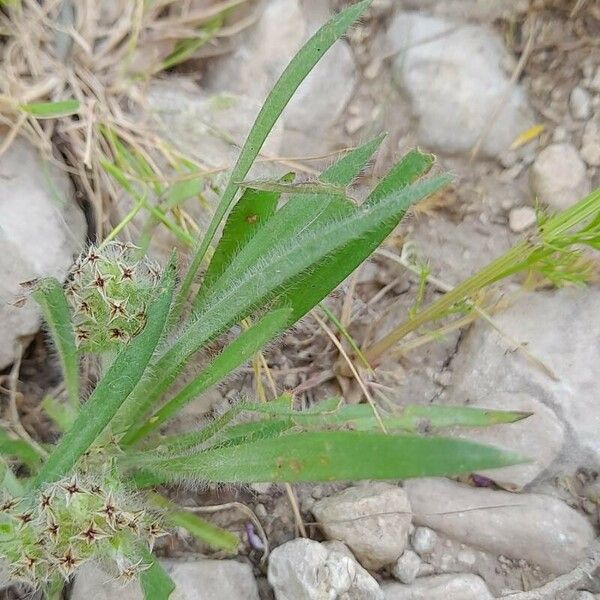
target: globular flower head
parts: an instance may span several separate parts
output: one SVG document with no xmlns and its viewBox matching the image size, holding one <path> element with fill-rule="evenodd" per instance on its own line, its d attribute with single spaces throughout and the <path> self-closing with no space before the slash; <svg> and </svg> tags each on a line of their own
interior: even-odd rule
<svg viewBox="0 0 600 600">
<path fill-rule="evenodd" d="M 76 476 L 62 480 L 42 490 L 33 498 L 15 500 L 7 497 L 0 500 L 4 510 L 0 512 L 0 558 L 7 562 L 11 579 L 24 582 L 38 589 L 59 573 L 67 580 L 80 565 L 92 559 L 112 562 L 119 579 L 128 580 L 149 566 L 124 552 L 124 548 L 143 545 L 150 550 L 156 538 L 163 533 L 160 515 L 144 506 L 142 497 L 125 489 L 120 483 L 109 477 L 103 480 L 80 473 Z"/>
<path fill-rule="evenodd" d="M 79 258 L 70 273 L 71 277 L 66 289 L 66 293 L 72 311 L 76 342 L 81 351 L 99 353 L 117 350 L 138 334 L 145 326 L 147 308 L 153 297 L 161 274 L 159 266 L 144 258 L 138 259 L 135 246 L 118 242 L 111 242 L 100 248 L 93 246 Z"/>
</svg>

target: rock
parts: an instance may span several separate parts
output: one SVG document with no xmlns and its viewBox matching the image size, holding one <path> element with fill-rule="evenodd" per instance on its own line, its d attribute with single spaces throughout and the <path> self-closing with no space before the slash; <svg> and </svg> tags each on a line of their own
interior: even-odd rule
<svg viewBox="0 0 600 600">
<path fill-rule="evenodd" d="M 483 141 L 480 152 L 483 156 L 496 157 L 506 150 L 517 136 L 533 124 L 533 116 L 522 89 L 518 85 L 505 97 L 510 84 L 503 66 L 510 59 L 500 37 L 493 31 L 481 26 L 461 23 L 411 12 L 401 12 L 393 20 L 388 31 L 388 40 L 391 51 L 398 53 L 393 64 L 395 82 L 409 98 L 417 123 L 420 142 L 430 149 L 450 154 L 469 152 L 487 128 L 493 115 L 493 125 Z M 502 101 L 502 109 L 494 114 Z"/>
<path fill-rule="evenodd" d="M 533 563 L 549 572 L 559 574 L 568 572 L 583 558 L 589 545 L 595 537 L 594 530 L 587 520 L 560 500 L 547 496 L 535 494 L 515 494 L 483 488 L 474 488 L 443 479 L 408 480 L 405 485 L 413 509 L 415 522 L 440 532 L 455 540 L 487 552 Z"/>
<path fill-rule="evenodd" d="M 509 214 L 509 229 L 515 233 L 521 233 L 536 224 L 536 211 L 531 207 L 525 206 L 512 209 Z"/>
<path fill-rule="evenodd" d="M 530 187 L 535 200 L 540 201 L 554 211 L 563 211 L 588 194 L 590 190 L 590 184 L 586 172 L 586 166 L 574 146 L 568 143 L 561 143 L 550 145 L 540 152 L 530 169 Z"/>
<path fill-rule="evenodd" d="M 596 118 L 588 122 L 585 127 L 582 138 L 582 143 L 580 153 L 584 161 L 590 166 L 596 167 L 600 165 L 600 114 L 598 114 Z"/>
<path fill-rule="evenodd" d="M 204 83 L 212 90 L 227 90 L 248 95 L 262 102 L 285 67 L 302 45 L 330 16 L 323 2 L 295 0 L 271 0 L 265 3 L 255 26 L 245 32 L 232 53 L 214 60 L 210 66 Z M 331 147 L 332 129 L 340 117 L 352 95 L 357 79 L 356 69 L 350 49 L 345 41 L 337 41 L 298 89 L 284 113 L 286 134 L 283 152 L 303 155 L 326 150 Z"/>
<path fill-rule="evenodd" d="M 597 408 L 597 367 L 600 362 L 600 325 L 599 294 L 597 289 L 591 288 L 566 288 L 552 292 L 527 293 L 507 309 L 494 315 L 494 322 L 503 336 L 481 320 L 475 323 L 464 338 L 452 363 L 454 382 L 449 394 L 454 398 L 476 405 L 488 397 L 503 393 L 512 394 L 519 393 L 526 394 L 552 408 L 565 427 L 565 442 L 560 460 L 553 469 L 557 474 L 568 473 L 584 465 L 595 471 L 600 467 L 600 412 Z M 528 352 L 555 376 L 555 380 L 540 366 L 535 364 L 513 346 L 514 341 L 525 345 Z"/>
<path fill-rule="evenodd" d="M 176 584 L 177 588 L 177 595 L 183 600 L 259 600 L 258 588 L 250 565 L 234 560 L 215 560 L 203 559 L 189 562 L 179 561 L 164 561 L 163 564 Z"/>
<path fill-rule="evenodd" d="M 164 561 L 163 565 L 176 584 L 176 589 L 169 600 L 259 600 L 258 589 L 250 566 L 233 560 L 213 560 L 203 559 L 191 562 L 175 561 Z M 77 573 L 71 594 L 71 600 L 115 600 L 143 600 L 144 596 L 138 582 L 134 581 L 125 585 L 92 563 L 86 563 Z"/>
<path fill-rule="evenodd" d="M 461 574 L 457 575 L 441 575 L 421 578 L 411 585 L 404 585 L 396 583 L 385 584 L 383 588 L 386 600 L 492 600 L 492 597 L 484 582 L 480 577 L 469 574 Z"/>
<path fill-rule="evenodd" d="M 405 584 L 412 584 L 417 577 L 421 566 L 421 561 L 418 554 L 411 550 L 405 550 L 405 551 L 392 568 L 391 572 L 394 577 Z"/>
<path fill-rule="evenodd" d="M 353 552 L 361 564 L 367 568 L 375 570 L 396 561 L 406 548 L 411 520 L 411 508 L 404 490 L 394 485 L 381 482 L 373 482 L 351 487 L 339 493 L 319 501 L 314 506 L 312 511 L 327 538 L 343 541 Z"/>
<path fill-rule="evenodd" d="M 534 397 L 521 393 L 512 393 L 501 392 L 488 394 L 485 398 L 477 402 L 477 406 L 497 410 L 514 410 L 532 413 L 530 417 L 514 423 L 477 428 L 459 428 L 452 432 L 452 436 L 470 440 L 514 452 L 532 461 L 525 464 L 483 471 L 483 474 L 506 487 L 519 490 L 534 480 L 545 470 L 552 465 L 559 455 L 564 443 L 564 427 L 554 412 Z M 458 404 L 465 399 L 451 394 L 448 402 Z"/>
<path fill-rule="evenodd" d="M 591 97 L 588 91 L 581 87 L 577 86 L 571 91 L 569 102 L 571 114 L 575 120 L 586 120 L 590 118 L 592 112 L 591 101 Z"/>
<path fill-rule="evenodd" d="M 268 580 L 273 588 L 276 600 L 327 600 L 331 599 L 348 600 L 383 600 L 383 594 L 374 578 L 346 552 L 340 552 L 336 549 L 328 548 L 324 545 L 312 540 L 299 538 L 286 543 L 274 549 L 270 555 L 268 571 Z"/>
<path fill-rule="evenodd" d="M 260 102 L 247 95 L 225 92 L 211 94 L 206 92 L 188 80 L 184 79 L 169 79 L 168 81 L 154 82 L 149 88 L 146 95 L 148 107 L 155 122 L 155 129 L 183 153 L 213 167 L 232 166 L 261 106 Z M 267 139 L 263 149 L 266 154 L 279 155 L 284 129 L 280 123 L 273 130 Z"/>
<path fill-rule="evenodd" d="M 15 343 L 22 337 L 33 335 L 39 330 L 41 320 L 37 304 L 31 299 L 21 308 L 11 305 L 26 292 L 19 284 L 39 277 L 50 276 L 63 280 L 77 255 L 82 251 L 86 236 L 86 223 L 82 212 L 75 200 L 73 188 L 66 172 L 43 160 L 36 149 L 25 139 L 17 137 L 0 157 L 0 341 L 0 370 L 9 365 L 14 357 Z M 0 129 L 0 142 L 3 138 L 4 130 Z"/>
<path fill-rule="evenodd" d="M 426 558 L 435 548 L 437 540 L 437 535 L 433 530 L 426 527 L 416 527 L 411 537 L 411 544 L 416 553 L 422 558 Z"/>
</svg>

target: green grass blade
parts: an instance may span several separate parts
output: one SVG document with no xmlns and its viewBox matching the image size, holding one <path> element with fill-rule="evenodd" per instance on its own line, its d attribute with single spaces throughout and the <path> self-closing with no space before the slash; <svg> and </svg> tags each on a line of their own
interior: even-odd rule
<svg viewBox="0 0 600 600">
<path fill-rule="evenodd" d="M 289 320 L 290 309 L 279 309 L 268 314 L 248 329 L 244 331 L 214 359 L 210 363 L 201 373 L 189 383 L 158 411 L 141 427 L 126 434 L 120 442 L 124 445 L 131 445 L 157 428 L 177 413 L 182 407 L 246 362 L 270 340 L 281 332 L 286 326 Z M 143 404 L 135 406 L 135 414 L 144 414 L 152 405 L 154 397 L 150 396 L 143 400 Z"/>
<path fill-rule="evenodd" d="M 372 140 L 352 150 L 342 157 L 335 163 L 329 167 L 320 175 L 319 179 L 323 182 L 341 186 L 347 186 L 355 179 L 366 164 L 377 150 L 385 138 L 385 134 L 382 134 Z"/>
<path fill-rule="evenodd" d="M 214 482 L 248 483 L 260 481 L 290 482 L 311 482 L 340 480 L 395 479 L 428 476 L 454 475 L 515 464 L 524 460 L 515 454 L 470 442 L 445 438 L 389 435 L 369 432 L 311 432 L 288 435 L 236 446 L 220 448 L 183 456 L 157 457 L 151 453 L 141 453 L 129 459 L 141 467 L 162 473 L 167 481 L 190 479 Z"/>
<path fill-rule="evenodd" d="M 316 32 L 292 59 L 267 97 L 241 151 L 211 222 L 193 258 L 178 295 L 176 305 L 182 307 L 189 294 L 191 285 L 220 224 L 230 207 L 238 190 L 238 183 L 245 178 L 271 130 L 296 90 L 325 53 L 359 17 L 369 5 L 372 0 L 364 0 L 343 10 Z"/>
<path fill-rule="evenodd" d="M 26 113 L 39 119 L 48 118 L 57 118 L 72 115 L 78 113 L 80 108 L 80 101 L 73 99 L 69 100 L 52 102 L 28 103 L 19 105 L 19 108 Z"/>
<path fill-rule="evenodd" d="M 213 548 L 219 550 L 223 550 L 229 553 L 235 553 L 239 545 L 240 541 L 236 535 L 224 529 L 220 528 L 190 512 L 180 510 L 166 513 L 166 519 L 169 524 L 176 527 L 182 527 L 188 531 L 191 535 Z"/>
<path fill-rule="evenodd" d="M 140 581 L 145 600 L 168 600 L 175 589 L 175 584 L 169 575 L 152 554 L 147 549 L 140 549 L 139 552 L 146 564 L 150 564 L 149 568 L 143 571 L 140 575 Z"/>
<path fill-rule="evenodd" d="M 70 430 L 62 437 L 33 481 L 34 488 L 46 483 L 55 481 L 70 471 L 79 459 L 102 433 L 113 418 L 121 405 L 133 390 L 136 384 L 142 377 L 163 332 L 171 304 L 175 282 L 175 263 L 173 259 L 165 270 L 156 299 L 149 309 L 146 327 L 117 357 L 88 400 L 82 407 L 78 417 Z"/>
<path fill-rule="evenodd" d="M 76 412 L 69 404 L 65 404 L 56 398 L 50 395 L 46 395 L 43 399 L 41 405 L 45 413 L 61 432 L 65 432 L 72 426 L 76 419 L 79 407 Z"/>
<path fill-rule="evenodd" d="M 32 470 L 37 468 L 41 461 L 42 457 L 35 448 L 31 446 L 25 441 L 17 439 L 11 439 L 5 431 L 0 428 L 0 456 L 11 458 L 16 458 Z"/>
<path fill-rule="evenodd" d="M 75 414 L 79 409 L 79 363 L 70 310 L 61 285 L 55 278 L 45 278 L 38 283 L 32 295 L 41 309 L 57 349 L 63 372 L 69 403 Z"/>
</svg>

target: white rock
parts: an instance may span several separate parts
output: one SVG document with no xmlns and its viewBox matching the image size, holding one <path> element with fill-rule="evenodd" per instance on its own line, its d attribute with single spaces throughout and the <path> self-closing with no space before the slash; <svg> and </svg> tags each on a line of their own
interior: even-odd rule
<svg viewBox="0 0 600 600">
<path fill-rule="evenodd" d="M 378 584 L 368 572 L 364 569 L 346 552 L 341 552 L 312 540 L 299 538 L 286 543 L 274 549 L 269 557 L 268 580 L 274 591 L 276 600 L 383 600 L 383 594 Z"/>
<path fill-rule="evenodd" d="M 416 527 L 411 537 L 411 544 L 416 553 L 422 558 L 426 558 L 435 548 L 437 541 L 437 535 L 432 529 L 425 527 Z"/>
<path fill-rule="evenodd" d="M 459 574 L 455 575 L 442 575 L 420 578 L 411 585 L 404 585 L 396 583 L 385 584 L 383 588 L 386 600 L 493 600 L 491 595 L 483 580 L 477 576 L 469 574 Z"/>
<path fill-rule="evenodd" d="M 146 98 L 149 111 L 155 120 L 156 130 L 172 143 L 180 151 L 214 167 L 232 166 L 261 106 L 258 101 L 246 95 L 227 92 L 209 94 L 188 80 L 182 79 L 169 79 L 169 81 L 154 82 L 147 91 Z M 277 124 L 267 140 L 263 149 L 266 154 L 276 155 L 280 152 L 283 134 L 282 124 Z"/>
<path fill-rule="evenodd" d="M 395 562 L 405 550 L 411 521 L 411 509 L 406 494 L 402 488 L 384 482 L 373 482 L 351 487 L 339 493 L 319 501 L 314 506 L 312 511 L 327 538 L 340 540 L 348 545 L 362 565 L 370 569 L 376 569 Z"/>
<path fill-rule="evenodd" d="M 450 393 L 454 399 L 461 399 L 475 405 L 489 397 L 501 393 L 513 394 L 517 392 L 529 395 L 553 409 L 564 426 L 566 436 L 560 463 L 556 465 L 556 475 L 585 465 L 594 470 L 600 469 L 600 414 L 597 396 L 597 375 L 600 362 L 600 295 L 596 287 L 584 288 L 567 288 L 553 292 L 526 293 L 509 308 L 494 315 L 494 321 L 503 336 L 481 320 L 474 324 L 463 340 L 452 364 L 454 379 Z M 507 338 L 524 345 L 530 354 L 554 374 L 556 381 L 518 350 Z"/>
<path fill-rule="evenodd" d="M 74 192 L 66 172 L 43 160 L 35 148 L 26 139 L 16 138 L 0 158 L 0 370 L 13 362 L 15 344 L 19 338 L 36 333 L 40 326 L 40 312 L 32 299 L 19 309 L 11 304 L 25 293 L 19 284 L 42 276 L 52 276 L 62 281 L 76 256 L 82 251 L 86 235 L 86 225 L 84 217 L 74 198 Z M 0 128 L 0 142 L 4 131 Z"/>
<path fill-rule="evenodd" d="M 174 561 L 165 561 L 163 565 L 176 584 L 176 588 L 169 600 L 259 600 L 258 588 L 250 566 L 233 560 L 212 560 L 204 559 L 192 562 Z M 73 600 L 143 600 L 144 596 L 139 583 L 135 581 L 124 585 L 106 572 L 92 563 L 86 563 L 77 573 L 70 598 Z"/>
<path fill-rule="evenodd" d="M 590 184 L 586 171 L 586 166 L 574 146 L 568 143 L 552 144 L 540 152 L 530 169 L 530 187 L 535 200 L 539 201 L 555 211 L 565 210 L 590 192 Z"/>
<path fill-rule="evenodd" d="M 298 0 L 270 0 L 263 4 L 263 9 L 255 26 L 247 30 L 233 52 L 214 61 L 210 66 L 205 83 L 211 90 L 227 90 L 248 95 L 262 102 L 290 60 L 312 33 L 327 20 L 330 15 L 323 2 L 302 2 Z M 338 41 L 331 48 L 299 88 L 284 113 L 286 132 L 284 152 L 304 154 L 320 151 L 330 146 L 330 131 L 337 122 L 351 97 L 357 80 L 356 69 L 351 51 L 346 42 Z"/>
<path fill-rule="evenodd" d="M 534 208 L 527 206 L 512 208 L 509 214 L 509 228 L 516 233 L 520 233 L 528 229 L 536 223 L 536 214 Z"/>
<path fill-rule="evenodd" d="M 421 567 L 421 561 L 418 554 L 411 550 L 405 550 L 405 551 L 392 568 L 391 572 L 394 577 L 404 584 L 411 584 L 416 579 Z"/>
<path fill-rule="evenodd" d="M 482 156 L 496 157 L 509 147 L 513 140 L 532 124 L 532 114 L 522 90 L 518 85 L 504 98 L 510 84 L 503 66 L 510 59 L 500 37 L 493 31 L 483 27 L 408 12 L 397 14 L 388 31 L 390 49 L 399 53 L 394 62 L 394 77 L 403 92 L 409 97 L 418 125 L 418 135 L 422 144 L 434 150 L 451 154 L 469 152 L 487 128 L 494 112 L 503 99 L 503 104 L 481 147 Z"/>
<path fill-rule="evenodd" d="M 517 422 L 477 428 L 460 428 L 451 432 L 453 437 L 459 437 L 514 452 L 515 452 L 531 461 L 525 464 L 488 470 L 481 472 L 495 481 L 513 489 L 520 489 L 534 480 L 555 462 L 562 449 L 565 437 L 563 424 L 553 411 L 535 398 L 526 394 L 500 392 L 491 393 L 477 403 L 478 407 L 496 410 L 512 410 L 532 413 L 530 417 Z M 450 393 L 449 403 L 460 403 L 464 398 Z"/>
<path fill-rule="evenodd" d="M 596 600 L 594 599 L 598 597 L 587 591 L 581 591 L 577 592 L 573 599 L 574 600 Z"/>
<path fill-rule="evenodd" d="M 585 518 L 558 499 L 538 494 L 515 494 L 483 488 L 474 488 L 443 479 L 408 480 L 405 486 L 415 513 L 414 518 L 416 523 L 432 528 L 455 540 L 497 555 L 501 554 L 514 559 L 522 559 L 535 564 L 550 572 L 559 574 L 569 571 L 583 558 L 589 545 L 595 537 L 594 529 Z"/>
<path fill-rule="evenodd" d="M 569 102 L 571 113 L 574 119 L 581 120 L 586 120 L 590 118 L 592 112 L 591 101 L 591 97 L 588 91 L 581 87 L 577 86 L 571 91 Z"/>
</svg>

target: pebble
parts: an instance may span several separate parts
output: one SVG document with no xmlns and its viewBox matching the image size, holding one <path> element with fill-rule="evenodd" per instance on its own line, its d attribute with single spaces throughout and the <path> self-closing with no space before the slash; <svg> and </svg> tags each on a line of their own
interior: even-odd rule
<svg viewBox="0 0 600 600">
<path fill-rule="evenodd" d="M 582 138 L 582 143 L 580 153 L 582 158 L 589 166 L 594 167 L 600 166 L 600 112 L 595 119 L 589 121 L 585 126 Z"/>
<path fill-rule="evenodd" d="M 551 573 L 561 574 L 569 571 L 585 556 L 588 547 L 596 536 L 593 528 L 586 519 L 559 499 L 539 494 L 516 494 L 484 488 L 474 488 L 445 479 L 427 478 L 406 481 L 405 487 L 414 511 L 414 522 L 434 529 L 452 539 L 496 555 L 502 554 L 516 560 L 523 559 L 538 566 Z"/>
<path fill-rule="evenodd" d="M 268 580 L 273 589 L 276 600 L 325 600 L 338 598 L 348 600 L 383 600 L 383 594 L 378 584 L 372 576 L 355 561 L 349 551 L 339 551 L 337 546 L 329 547 L 309 539 L 298 538 L 275 548 L 270 555 L 268 570 Z"/>
<path fill-rule="evenodd" d="M 375 570 L 395 562 L 402 554 L 406 548 L 412 515 L 406 492 L 400 487 L 382 482 L 373 482 L 350 487 L 339 493 L 321 500 L 314 505 L 312 511 L 321 528 L 328 539 L 337 539 L 348 545 L 363 566 Z"/>
<path fill-rule="evenodd" d="M 391 570 L 393 576 L 401 582 L 405 584 L 410 584 L 414 582 L 418 575 L 421 565 L 421 561 L 418 554 L 411 550 L 406 550 L 393 566 Z"/>
<path fill-rule="evenodd" d="M 51 276 L 63 281 L 75 258 L 83 249 L 86 237 L 87 228 L 84 216 L 75 199 L 73 188 L 66 171 L 44 160 L 33 145 L 23 138 L 17 137 L 0 157 L 0 371 L 13 361 L 17 341 L 35 334 L 41 326 L 41 316 L 37 304 L 31 299 L 21 306 L 13 304 L 26 294 L 21 283 L 42 277 Z M 0 144 L 4 139 L 5 130 L 0 126 Z"/>
<path fill-rule="evenodd" d="M 554 211 L 561 211 L 568 208 L 588 194 L 591 186 L 587 176 L 586 166 L 574 146 L 568 143 L 550 145 L 540 152 L 530 169 L 530 187 L 535 201 L 541 202 Z"/>
<path fill-rule="evenodd" d="M 520 233 L 535 225 L 537 219 L 535 210 L 532 207 L 524 206 L 522 207 L 517 207 L 512 209 L 509 214 L 509 229 L 515 233 Z"/>
<path fill-rule="evenodd" d="M 516 85 L 506 96 L 509 83 L 504 64 L 512 61 L 500 37 L 492 30 L 481 26 L 424 15 L 414 12 L 399 12 L 392 21 L 387 33 L 389 49 L 397 53 L 392 66 L 394 80 L 402 92 L 408 96 L 417 125 L 417 132 L 420 142 L 430 149 L 449 154 L 469 153 L 486 130 L 479 155 L 496 158 L 508 149 L 516 137 L 532 125 L 533 115 L 522 88 Z M 488 130 L 491 116 L 502 100 L 502 109 L 493 117 L 493 126 Z"/>
<path fill-rule="evenodd" d="M 437 541 L 437 535 L 432 529 L 425 527 L 416 527 L 411 537 L 411 546 L 421 558 L 426 558 L 435 548 Z"/>
<path fill-rule="evenodd" d="M 586 120 L 590 118 L 592 113 L 591 97 L 588 91 L 581 87 L 577 86 L 572 91 L 570 95 L 569 103 L 571 114 L 575 120 Z"/>
<path fill-rule="evenodd" d="M 397 583 L 384 584 L 383 588 L 386 600 L 493 600 L 492 596 L 483 579 L 475 575 L 469 574 L 454 574 L 450 575 L 441 575 L 420 578 L 411 585 L 405 585 Z"/>
</svg>

